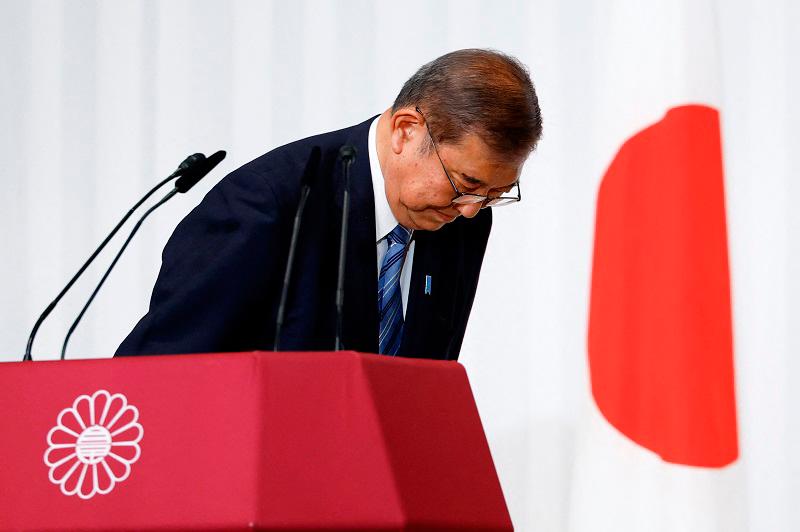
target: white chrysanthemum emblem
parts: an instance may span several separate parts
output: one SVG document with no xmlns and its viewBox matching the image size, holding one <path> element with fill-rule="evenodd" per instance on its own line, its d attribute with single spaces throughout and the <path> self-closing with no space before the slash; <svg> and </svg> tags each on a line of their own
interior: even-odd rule
<svg viewBox="0 0 800 532">
<path fill-rule="evenodd" d="M 72 406 L 61 411 L 57 418 L 57 424 L 47 434 L 48 449 L 44 452 L 44 462 L 49 468 L 49 480 L 59 486 L 64 495 L 76 495 L 86 500 L 97 494 L 107 494 L 113 489 L 116 483 L 124 480 L 129 476 L 132 464 L 138 460 L 141 452 L 139 444 L 143 435 L 143 427 L 138 423 L 139 413 L 135 406 L 129 405 L 126 397 L 120 393 L 111 394 L 103 389 L 91 395 L 81 395 L 74 402 Z"/>
</svg>

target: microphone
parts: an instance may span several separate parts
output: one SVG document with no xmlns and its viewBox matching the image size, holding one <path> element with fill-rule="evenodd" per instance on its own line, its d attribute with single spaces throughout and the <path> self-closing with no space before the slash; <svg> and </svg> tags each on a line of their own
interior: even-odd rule
<svg viewBox="0 0 800 532">
<path fill-rule="evenodd" d="M 344 184 L 342 215 L 339 253 L 338 276 L 336 294 L 336 327 L 335 352 L 343 349 L 342 342 L 343 314 L 344 284 L 346 249 L 348 232 L 349 212 L 350 194 L 349 190 L 350 184 L 350 168 L 356 157 L 356 148 L 350 145 L 345 145 L 340 148 L 339 154 L 342 161 L 342 168 Z"/>
<path fill-rule="evenodd" d="M 166 184 L 176 178 L 192 172 L 206 160 L 205 156 L 201 153 L 196 153 L 187 157 L 172 174 L 158 183 L 141 198 L 137 203 L 133 205 L 81 267 L 56 297 L 44 310 L 35 323 L 29 336 L 23 361 L 32 361 L 31 353 L 34 339 L 40 326 L 67 292 L 114 236 L 135 211 L 153 194 Z"/>
<path fill-rule="evenodd" d="M 311 151 L 310 155 L 301 178 L 301 188 L 300 197 L 295 216 L 285 271 L 282 291 L 277 313 L 274 343 L 274 351 L 278 351 L 280 346 L 280 339 L 281 331 L 284 319 L 285 309 L 291 277 L 292 270 L 301 221 L 306 202 L 310 193 L 311 188 L 315 181 L 321 157 L 321 150 L 318 146 L 314 146 Z"/>
<path fill-rule="evenodd" d="M 170 178 L 178 177 L 183 175 L 197 166 L 201 162 L 206 159 L 205 155 L 201 153 L 195 153 L 195 154 L 188 156 L 179 166 L 169 177 Z"/>
<path fill-rule="evenodd" d="M 81 311 L 68 330 L 63 343 L 61 353 L 61 360 L 65 359 L 67 345 L 74 331 L 125 250 L 147 217 L 154 211 L 178 193 L 184 193 L 189 190 L 223 160 L 226 155 L 226 151 L 218 151 L 209 157 L 197 162 L 185 170 L 176 182 L 175 187 L 160 200 L 146 211 L 137 222 L 100 280 Z"/>
<path fill-rule="evenodd" d="M 194 165 L 182 174 L 176 181 L 175 188 L 178 192 L 185 193 L 190 189 L 201 179 L 217 166 L 226 156 L 226 151 L 220 150 L 211 155 L 202 163 Z"/>
</svg>

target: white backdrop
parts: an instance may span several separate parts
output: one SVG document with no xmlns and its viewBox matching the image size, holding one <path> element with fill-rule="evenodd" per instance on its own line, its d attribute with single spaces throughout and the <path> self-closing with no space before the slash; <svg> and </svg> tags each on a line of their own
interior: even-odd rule
<svg viewBox="0 0 800 532">
<path fill-rule="evenodd" d="M 354 124 L 388 108 L 404 80 L 422 64 L 447 51 L 467 47 L 492 47 L 515 55 L 529 66 L 541 100 L 545 137 L 524 171 L 525 202 L 497 212 L 479 290 L 460 361 L 467 367 L 513 520 L 518 530 L 567 530 L 576 418 L 588 388 L 585 347 L 597 172 L 583 155 L 597 150 L 603 125 L 596 123 L 588 92 L 610 80 L 586 61 L 606 30 L 596 16 L 611 3 L 607 0 L 505 2 L 217 1 L 58 2 L 5 0 L 0 5 L 0 200 L 3 260 L 0 264 L 0 361 L 20 359 L 29 330 L 38 314 L 131 204 L 189 153 L 228 149 L 229 157 L 210 178 L 150 217 L 70 343 L 72 357 L 108 356 L 145 311 L 163 246 L 175 225 L 224 174 L 277 145 L 308 135 Z M 800 393 L 793 385 L 800 376 L 800 280 L 800 214 L 791 207 L 800 201 L 800 105 L 795 95 L 800 94 L 800 4 L 790 1 L 718 1 L 716 5 L 722 86 L 722 112 L 732 276 L 741 463 L 746 483 L 745 518 L 748 531 L 800 531 Z M 53 358 L 69 325 L 106 263 L 101 260 L 44 325 L 35 345 L 35 358 Z"/>
</svg>

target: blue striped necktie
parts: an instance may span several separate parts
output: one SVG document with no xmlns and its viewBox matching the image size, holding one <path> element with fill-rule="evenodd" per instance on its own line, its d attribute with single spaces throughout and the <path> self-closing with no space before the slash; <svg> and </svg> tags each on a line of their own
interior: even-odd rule
<svg viewBox="0 0 800 532">
<path fill-rule="evenodd" d="M 379 335 L 379 353 L 395 356 L 399 350 L 402 339 L 404 322 L 403 318 L 402 301 L 400 286 L 401 273 L 406 253 L 411 236 L 411 231 L 398 224 L 386 237 L 388 248 L 381 267 L 378 282 Z"/>
</svg>

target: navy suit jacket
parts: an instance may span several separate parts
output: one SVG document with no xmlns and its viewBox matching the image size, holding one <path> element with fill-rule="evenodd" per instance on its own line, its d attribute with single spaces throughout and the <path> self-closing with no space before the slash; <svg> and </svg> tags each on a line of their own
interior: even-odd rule
<svg viewBox="0 0 800 532">
<path fill-rule="evenodd" d="M 319 173 L 305 208 L 281 337 L 281 350 L 333 350 L 336 318 L 335 300 L 343 183 L 339 148 L 346 143 L 356 147 L 358 156 L 351 168 L 351 203 L 343 312 L 343 344 L 346 349 L 368 352 L 378 351 L 377 265 L 374 200 L 367 141 L 371 119 L 356 126 L 300 140 L 267 153 L 226 176 L 177 227 L 163 251 L 162 266 L 152 294 L 149 310 L 119 347 L 116 355 L 159 354 L 271 350 L 274 342 L 275 323 L 294 216 L 299 199 L 301 176 L 313 146 L 323 150 Z M 400 356 L 457 360 L 477 286 L 481 265 L 491 227 L 491 209 L 485 209 L 472 219 L 459 218 L 435 232 L 414 231 L 416 242 Z M 425 276 L 431 276 L 430 293 L 425 292 Z"/>
</svg>

